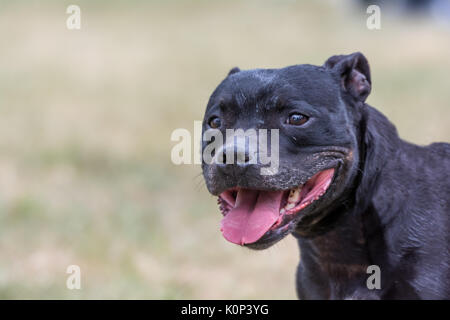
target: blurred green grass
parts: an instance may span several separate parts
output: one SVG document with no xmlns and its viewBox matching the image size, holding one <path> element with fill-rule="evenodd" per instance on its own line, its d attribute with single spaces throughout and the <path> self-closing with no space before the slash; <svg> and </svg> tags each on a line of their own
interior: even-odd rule
<svg viewBox="0 0 450 320">
<path fill-rule="evenodd" d="M 67 31 L 65 9 L 73 1 L 3 1 L 0 5 L 0 37 L 3 43 L 0 53 L 0 298 L 169 298 L 273 298 L 295 298 L 294 276 L 299 253 L 291 236 L 269 250 L 254 252 L 236 247 L 222 239 L 219 229 L 220 216 L 213 197 L 209 196 L 201 179 L 199 166 L 175 166 L 170 161 L 170 133 L 176 128 L 193 129 L 193 120 L 201 120 L 210 93 L 231 68 L 278 67 L 300 63 L 322 64 L 332 54 L 361 51 L 368 57 L 373 72 L 373 90 L 368 102 L 384 112 L 396 125 L 402 137 L 420 144 L 449 140 L 450 91 L 448 85 L 450 47 L 449 32 L 422 19 L 405 21 L 395 17 L 383 20 L 380 32 L 365 29 L 365 14 L 329 1 L 308 2 L 304 1 L 75 1 L 82 9 L 82 30 Z M 82 290 L 66 289 L 66 266 L 78 264 L 82 272 Z"/>
</svg>

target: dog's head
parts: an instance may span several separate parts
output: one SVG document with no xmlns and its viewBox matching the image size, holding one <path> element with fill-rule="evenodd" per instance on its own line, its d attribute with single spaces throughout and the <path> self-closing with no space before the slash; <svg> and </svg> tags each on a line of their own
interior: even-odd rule
<svg viewBox="0 0 450 320">
<path fill-rule="evenodd" d="M 356 53 L 350 55 L 330 57 L 323 66 L 297 65 L 279 69 L 258 69 L 242 71 L 235 67 L 216 89 L 210 98 L 203 121 L 203 152 L 210 151 L 212 161 L 203 161 L 202 168 L 208 191 L 218 197 L 219 206 L 224 216 L 221 225 L 223 236 L 231 242 L 257 249 L 266 248 L 292 232 L 309 236 L 315 226 L 331 219 L 326 219 L 337 205 L 341 205 L 342 196 L 348 191 L 357 174 L 359 163 L 357 111 L 363 104 L 371 89 L 371 80 L 368 62 L 362 54 Z M 231 128 L 246 133 L 242 141 L 229 134 Z M 257 141 L 257 152 L 250 147 L 252 141 Z M 210 147 L 215 140 L 215 148 Z M 269 163 L 268 159 L 276 163 Z"/>
</svg>

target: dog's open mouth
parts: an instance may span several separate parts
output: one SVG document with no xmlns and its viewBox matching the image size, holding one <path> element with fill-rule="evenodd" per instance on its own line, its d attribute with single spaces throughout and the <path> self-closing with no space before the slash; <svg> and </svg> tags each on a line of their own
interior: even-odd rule
<svg viewBox="0 0 450 320">
<path fill-rule="evenodd" d="M 333 179 L 335 168 L 322 170 L 310 178 L 306 183 L 293 189 L 276 191 L 267 191 L 252 189 L 236 188 L 228 189 L 219 195 L 219 206 L 224 216 L 221 223 L 221 230 L 225 238 L 230 242 L 241 245 L 254 243 L 269 231 L 283 227 L 286 221 L 292 221 L 286 217 L 293 217 L 313 202 L 319 199 L 328 189 Z"/>
</svg>

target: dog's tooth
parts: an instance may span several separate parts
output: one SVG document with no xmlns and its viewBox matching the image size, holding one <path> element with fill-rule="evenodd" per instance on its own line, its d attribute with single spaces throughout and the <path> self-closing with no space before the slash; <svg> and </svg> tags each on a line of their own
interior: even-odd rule
<svg viewBox="0 0 450 320">
<path fill-rule="evenodd" d="M 298 188 L 291 190 L 288 198 L 288 202 L 291 203 L 296 203 L 300 198 L 300 189 Z"/>
<path fill-rule="evenodd" d="M 286 210 L 289 210 L 295 207 L 295 203 L 288 203 L 285 207 Z"/>
<path fill-rule="evenodd" d="M 283 207 L 280 211 L 281 214 L 285 214 L 286 211 Z"/>
</svg>

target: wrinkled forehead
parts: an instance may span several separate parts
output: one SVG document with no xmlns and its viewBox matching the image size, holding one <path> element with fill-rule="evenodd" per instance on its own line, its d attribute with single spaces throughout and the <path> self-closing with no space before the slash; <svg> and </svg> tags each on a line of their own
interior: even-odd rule
<svg viewBox="0 0 450 320">
<path fill-rule="evenodd" d="M 321 67 L 305 65 L 300 65 L 279 69 L 258 69 L 241 71 L 227 77 L 221 84 L 211 98 L 210 105 L 221 104 L 225 105 L 230 104 L 243 109 L 256 105 L 260 108 L 272 108 L 279 104 L 287 104 L 304 101 L 310 105 L 318 107 L 331 108 L 335 107 L 339 105 L 339 85 L 328 70 Z"/>
</svg>

